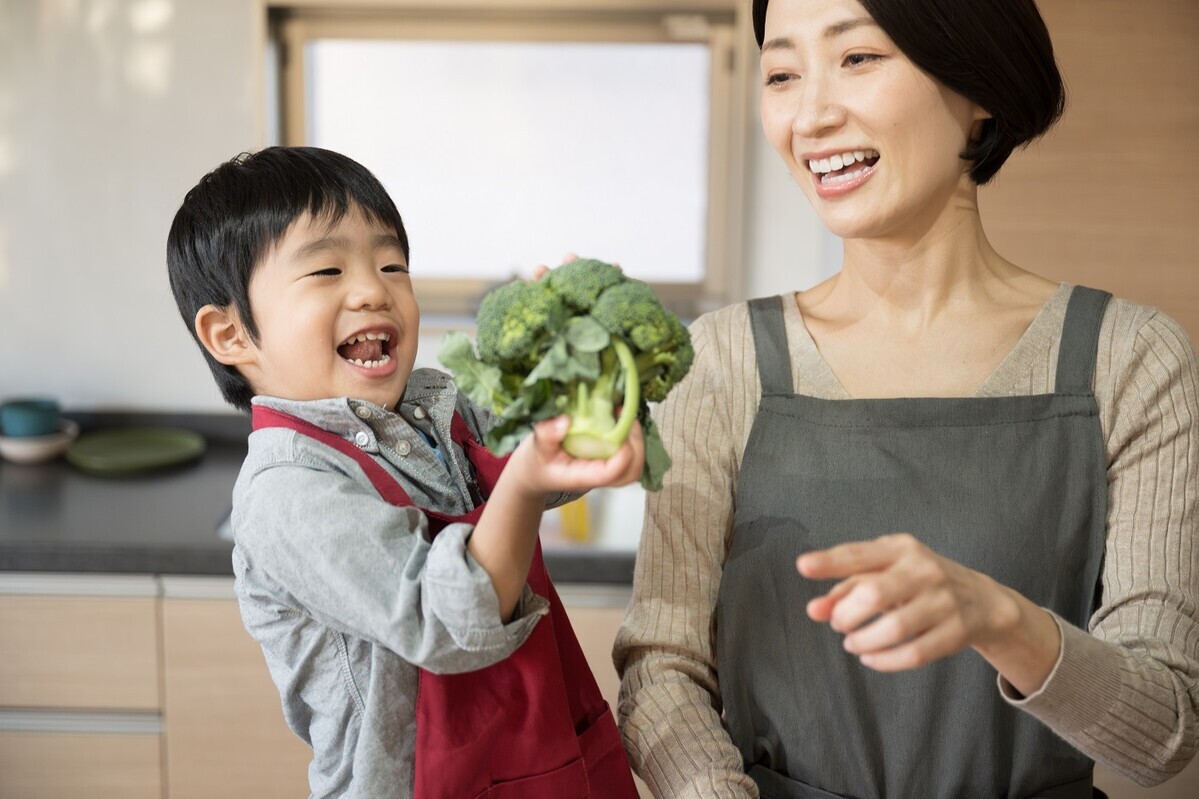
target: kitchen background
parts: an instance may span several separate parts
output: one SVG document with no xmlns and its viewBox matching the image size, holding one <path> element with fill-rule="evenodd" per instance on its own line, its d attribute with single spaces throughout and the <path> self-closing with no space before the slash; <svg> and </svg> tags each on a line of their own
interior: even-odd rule
<svg viewBox="0 0 1199 799">
<path fill-rule="evenodd" d="M 0 0 L 0 396 L 55 395 L 69 410 L 184 414 L 227 412 L 169 294 L 164 263 L 165 235 L 183 194 L 202 174 L 232 154 L 272 142 L 273 85 L 266 68 L 268 29 L 265 0 Z M 1051 135 L 1013 158 L 996 184 L 982 191 L 983 216 L 996 248 L 1013 260 L 1055 278 L 1098 286 L 1166 310 L 1199 340 L 1199 280 L 1194 271 L 1199 245 L 1199 58 L 1199 2 L 1189 0 L 1041 0 L 1071 92 L 1067 116 Z M 809 286 L 834 272 L 840 248 L 822 229 L 757 127 L 755 53 L 743 46 L 745 102 L 733 106 L 743 205 L 730 213 L 728 301 Z M 589 0 L 585 5 L 616 10 L 730 11 L 739 37 L 750 40 L 745 0 Z M 639 498 L 626 496 L 609 499 L 608 526 L 594 537 L 600 545 L 633 549 L 639 527 Z M 1199 771 L 1191 767 L 1190 778 L 1147 793 L 1112 778 L 1112 797 L 1193 797 L 1199 793 Z M 293 7 L 414 6 L 409 0 L 295 1 Z M 26 750 L 0 732 L 0 775 L 25 757 Z M 434 366 L 441 323 L 432 318 L 417 363 Z M 499 0 L 445 0 L 427 5 L 468 11 L 514 4 Z M 159 631 L 166 620 L 202 607 L 185 603 L 175 609 L 157 604 L 148 619 Z M 199 684 L 221 672 L 223 660 L 206 671 L 187 671 L 191 652 L 173 656 Z M 197 737 L 216 770 L 222 761 L 218 734 Z M 0 637 L 29 617 L 26 603 L 0 619 Z M 172 797 L 187 796 L 187 786 L 168 780 L 166 764 L 155 778 Z M 162 583 L 138 583 L 131 591 L 160 601 Z M 176 781 L 189 771 L 156 748 L 150 758 L 173 763 Z M 598 657 L 610 635 L 610 617 L 598 623 Z M 54 593 L 6 582 L 15 596 Z M 568 0 L 524 3 L 533 10 L 563 8 Z M 10 792 L 0 776 L 0 797 L 50 794 Z M 146 701 L 159 714 L 163 688 Z M 273 712 L 270 698 L 243 701 Z M 0 482 L 16 479 L 11 465 L 0 472 Z M 147 658 L 162 644 L 157 637 L 147 644 Z M 556 250 L 541 255 L 550 264 L 563 253 Z M 179 596 L 196 589 L 184 581 Z M 120 707 L 143 707 L 137 698 Z"/>
</svg>

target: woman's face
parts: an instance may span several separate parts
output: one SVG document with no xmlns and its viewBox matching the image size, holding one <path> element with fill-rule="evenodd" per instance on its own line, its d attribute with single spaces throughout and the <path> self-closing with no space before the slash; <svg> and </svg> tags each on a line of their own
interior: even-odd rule
<svg viewBox="0 0 1199 799">
<path fill-rule="evenodd" d="M 975 127 L 987 114 L 916 67 L 855 0 L 771 0 L 767 13 L 761 59 L 762 79 L 761 114 L 764 131 L 828 228 L 843 238 L 903 236 L 927 229 L 940 217 L 959 189 L 972 199 L 974 187 L 967 174 L 968 164 L 959 157 Z"/>
</svg>

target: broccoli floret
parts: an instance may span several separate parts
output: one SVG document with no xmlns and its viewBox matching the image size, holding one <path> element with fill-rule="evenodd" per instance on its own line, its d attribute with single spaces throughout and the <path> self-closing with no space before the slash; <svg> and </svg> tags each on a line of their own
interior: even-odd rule
<svg viewBox="0 0 1199 799">
<path fill-rule="evenodd" d="M 669 391 L 689 370 L 693 357 L 689 331 L 676 316 L 664 308 L 647 284 L 637 280 L 627 279 L 603 292 L 591 310 L 591 315 L 611 333 L 625 338 L 634 348 L 645 400 L 653 402 L 661 401 Z"/>
<path fill-rule="evenodd" d="M 499 456 L 511 451 L 539 420 L 566 413 L 572 420 L 562 447 L 578 458 L 610 458 L 625 441 L 635 420 L 641 419 L 646 438 L 646 458 L 641 484 L 652 490 L 658 489 L 669 462 L 646 402 L 661 401 L 689 370 L 694 355 L 687 329 L 675 315 L 664 308 L 647 284 L 626 277 L 618 268 L 600 261 L 581 259 L 556 268 L 539 281 L 510 283 L 486 295 L 478 313 L 478 355 L 461 333 L 448 334 L 440 355 L 462 391 L 478 404 L 491 409 L 498 421 L 485 437 L 486 444 Z"/>
<path fill-rule="evenodd" d="M 593 259 L 577 259 L 551 270 L 543 279 L 576 311 L 588 311 L 596 301 L 597 297 L 608 288 L 628 280 L 619 268 L 604 262 Z"/>
<path fill-rule="evenodd" d="M 525 360 L 537 351 L 539 342 L 552 336 L 567 319 L 567 310 L 561 297 L 544 281 L 513 281 L 489 292 L 481 302 L 477 321 L 480 356 L 484 361 L 498 363 Z"/>
</svg>

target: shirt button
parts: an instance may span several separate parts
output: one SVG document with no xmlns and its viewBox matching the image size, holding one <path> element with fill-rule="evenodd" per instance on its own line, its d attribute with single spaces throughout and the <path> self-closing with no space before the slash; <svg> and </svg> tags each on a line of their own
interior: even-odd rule
<svg viewBox="0 0 1199 799">
<path fill-rule="evenodd" d="M 426 413 L 423 407 L 418 406 L 414 408 L 413 414 L 416 419 L 422 419 L 426 417 Z"/>
<path fill-rule="evenodd" d="M 355 436 L 355 441 L 359 447 L 366 447 L 370 442 L 370 437 L 365 431 L 359 431 Z"/>
<path fill-rule="evenodd" d="M 401 456 L 407 456 L 411 450 L 410 444 L 406 441 L 399 441 L 395 448 L 397 453 Z"/>
<path fill-rule="evenodd" d="M 363 405 L 359 405 L 361 406 L 356 407 L 355 412 L 359 417 L 363 419 L 367 419 L 371 418 L 372 414 L 371 409 Z"/>
</svg>

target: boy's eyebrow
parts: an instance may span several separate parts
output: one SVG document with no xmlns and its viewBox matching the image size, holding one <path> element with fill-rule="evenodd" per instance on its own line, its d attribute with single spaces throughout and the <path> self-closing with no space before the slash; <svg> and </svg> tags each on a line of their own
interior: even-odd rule
<svg viewBox="0 0 1199 799">
<path fill-rule="evenodd" d="M 393 248 L 398 250 L 402 253 L 404 249 L 403 245 L 399 238 L 394 234 L 380 234 L 375 237 L 374 244 L 375 249 Z"/>
<path fill-rule="evenodd" d="M 867 16 L 845 20 L 828 26 L 823 32 L 823 38 L 828 39 L 835 38 L 857 28 L 878 25 L 872 18 Z M 795 42 L 787 36 L 780 36 L 764 42 L 760 51 L 764 53 L 770 50 L 783 49 L 795 49 Z"/>
<path fill-rule="evenodd" d="M 315 255 L 329 251 L 350 249 L 352 244 L 348 238 L 335 236 L 327 236 L 308 242 L 298 249 L 293 257 L 297 260 L 306 260 Z M 404 249 L 402 243 L 395 234 L 377 234 L 372 241 L 374 249 L 394 248 L 403 253 Z"/>
</svg>

